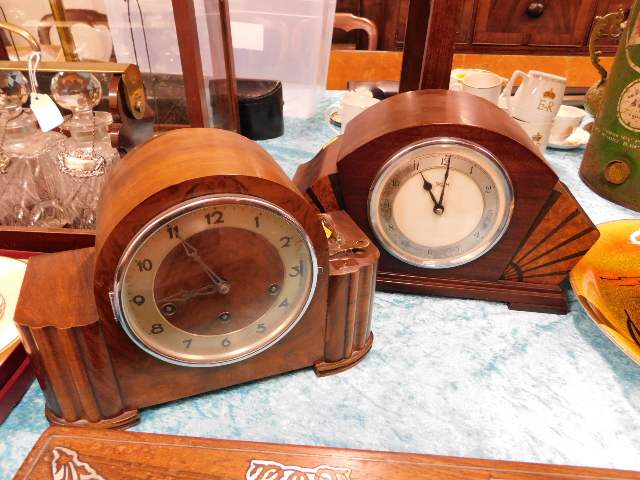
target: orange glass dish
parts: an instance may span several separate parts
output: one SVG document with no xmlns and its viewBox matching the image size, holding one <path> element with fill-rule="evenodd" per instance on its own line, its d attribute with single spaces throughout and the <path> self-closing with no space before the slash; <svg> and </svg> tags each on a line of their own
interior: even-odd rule
<svg viewBox="0 0 640 480">
<path fill-rule="evenodd" d="M 571 285 L 579 300 L 589 315 L 603 332 L 627 355 L 640 365 L 640 220 L 621 220 L 598 225 L 600 236 L 597 242 L 572 270 L 570 274 Z"/>
</svg>

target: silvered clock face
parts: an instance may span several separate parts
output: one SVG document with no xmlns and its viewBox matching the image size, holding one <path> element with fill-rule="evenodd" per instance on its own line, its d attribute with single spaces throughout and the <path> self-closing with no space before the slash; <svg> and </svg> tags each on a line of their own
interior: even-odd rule
<svg viewBox="0 0 640 480">
<path fill-rule="evenodd" d="M 482 147 L 462 139 L 436 138 L 416 143 L 395 154 L 382 168 L 372 186 L 369 198 L 369 221 L 374 233 L 381 244 L 390 254 L 407 263 L 424 268 L 448 268 L 464 264 L 479 258 L 494 246 L 506 231 L 512 210 L 513 194 L 509 178 L 497 159 Z"/>
<path fill-rule="evenodd" d="M 247 195 L 213 195 L 188 201 L 164 212 L 148 223 L 129 244 L 117 268 L 113 302 L 117 317 L 128 335 L 144 350 L 166 361 L 189 366 L 216 366 L 243 360 L 270 347 L 292 329 L 303 315 L 311 300 L 316 285 L 317 263 L 313 246 L 300 224 L 290 215 L 274 204 Z"/>
</svg>

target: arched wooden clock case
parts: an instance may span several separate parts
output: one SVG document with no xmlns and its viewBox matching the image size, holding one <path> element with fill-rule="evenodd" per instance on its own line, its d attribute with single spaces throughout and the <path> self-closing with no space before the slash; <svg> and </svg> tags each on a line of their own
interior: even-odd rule
<svg viewBox="0 0 640 480">
<path fill-rule="evenodd" d="M 116 166 L 108 182 L 100 205 L 95 247 L 35 257 L 29 263 L 15 317 L 25 347 L 32 358 L 38 379 L 46 397 L 46 416 L 53 423 L 85 426 L 124 427 L 135 421 L 141 408 L 313 365 L 319 375 L 340 371 L 359 361 L 370 349 L 372 341 L 370 317 L 378 252 L 346 214 L 337 211 L 329 217 L 319 216 L 271 157 L 258 145 L 235 133 L 210 129 L 183 129 L 161 135 L 134 150 Z M 214 196 L 248 197 L 279 210 L 301 229 L 315 257 L 315 284 L 303 313 L 278 340 L 244 358 L 214 366 L 202 365 L 196 368 L 163 359 L 132 341 L 114 315 L 114 287 L 117 268 L 128 246 L 143 228 L 164 212 L 182 204 Z M 244 256 L 255 263 L 251 268 L 262 270 L 272 267 L 265 252 L 252 251 Z M 333 237 L 349 240 L 358 247 L 329 252 Z M 234 262 L 232 249 L 221 253 L 225 262 Z M 231 289 L 246 288 L 240 280 Z M 333 236 L 328 239 L 325 228 L 328 224 Z M 152 266 L 141 262 L 140 271 Z M 186 349 L 191 343 L 190 339 L 183 341 Z M 248 246 L 237 244 L 237 251 Z M 174 273 L 180 275 L 180 263 Z M 135 296 L 122 301 L 136 301 Z"/>
<path fill-rule="evenodd" d="M 440 90 L 424 90 L 404 93 L 385 100 L 368 109 L 350 122 L 341 136 L 327 146 L 312 160 L 298 169 L 293 180 L 320 212 L 345 210 L 381 250 L 381 256 L 376 287 L 381 290 L 493 300 L 508 302 L 511 308 L 547 312 L 567 313 L 567 299 L 560 285 L 572 267 L 598 238 L 597 230 L 570 193 L 540 154 L 528 136 L 510 116 L 486 100 L 465 93 Z M 404 260 L 389 252 L 371 223 L 369 198 L 376 189 L 376 182 L 388 164 L 402 151 L 441 140 L 468 145 L 499 165 L 510 184 L 512 209 L 503 233 L 491 247 L 472 261 L 445 268 L 429 268 Z M 407 203 L 406 210 L 415 209 L 414 205 Z M 440 190 L 434 183 L 433 191 Z"/>
</svg>

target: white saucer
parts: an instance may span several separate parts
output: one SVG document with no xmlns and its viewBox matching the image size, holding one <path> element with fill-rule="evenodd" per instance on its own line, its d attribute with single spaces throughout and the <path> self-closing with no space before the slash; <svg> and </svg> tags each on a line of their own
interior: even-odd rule
<svg viewBox="0 0 640 480">
<path fill-rule="evenodd" d="M 560 150 L 572 150 L 586 147 L 587 143 L 571 144 L 554 144 L 550 142 L 546 145 L 550 148 Z"/>
<path fill-rule="evenodd" d="M 26 268 L 26 263 L 22 261 L 7 257 L 0 257 L 0 295 L 3 297 L 0 300 L 0 354 L 18 341 L 18 333 L 14 323 L 13 318 Z"/>
<path fill-rule="evenodd" d="M 571 150 L 583 148 L 586 146 L 589 140 L 590 136 L 589 132 L 581 127 L 577 127 L 572 134 L 560 143 L 555 143 L 551 137 L 549 140 L 548 146 L 554 149 L 563 150 Z M 571 139 L 573 141 L 567 141 Z"/>
</svg>

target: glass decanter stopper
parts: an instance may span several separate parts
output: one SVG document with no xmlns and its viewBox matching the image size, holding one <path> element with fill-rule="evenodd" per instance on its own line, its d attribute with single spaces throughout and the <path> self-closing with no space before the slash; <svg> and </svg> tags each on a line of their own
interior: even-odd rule
<svg viewBox="0 0 640 480">
<path fill-rule="evenodd" d="M 61 72 L 54 76 L 51 82 L 51 92 L 54 99 L 60 107 L 70 110 L 72 114 L 66 118 L 61 128 L 69 133 L 69 138 L 65 139 L 64 146 L 58 157 L 57 166 L 63 177 L 61 199 L 71 218 L 71 226 L 78 228 L 95 228 L 95 219 L 97 204 L 106 176 L 114 162 L 119 159 L 119 154 L 111 145 L 108 128 L 113 121 L 111 114 L 99 111 L 94 112 L 93 108 L 99 103 L 102 96 L 101 85 L 93 74 L 81 72 Z"/>
<path fill-rule="evenodd" d="M 0 72 L 0 225 L 61 227 L 67 223 L 64 213 L 51 188 L 55 181 L 56 172 L 53 161 L 62 141 L 62 135 L 54 132 L 44 133 L 38 128 L 36 119 L 29 109 L 22 109 L 22 104 L 27 100 L 29 91 L 27 80 L 21 72 Z"/>
</svg>

